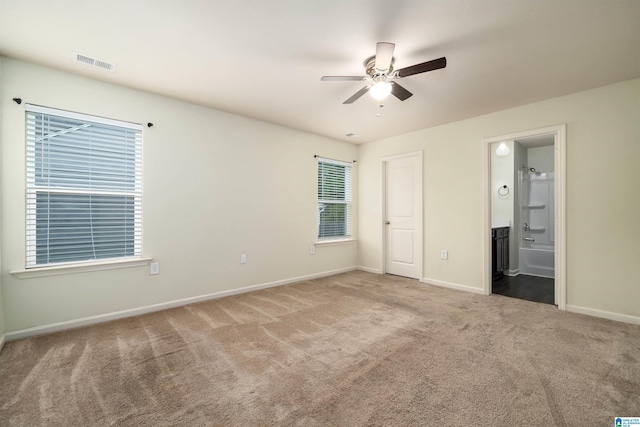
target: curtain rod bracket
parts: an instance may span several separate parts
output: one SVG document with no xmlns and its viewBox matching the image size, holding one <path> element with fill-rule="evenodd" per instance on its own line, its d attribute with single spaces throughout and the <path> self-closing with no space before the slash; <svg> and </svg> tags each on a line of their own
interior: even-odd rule
<svg viewBox="0 0 640 427">
<path fill-rule="evenodd" d="M 12 100 L 18 104 L 19 106 L 22 102 L 22 99 L 20 98 L 13 98 Z"/>
</svg>

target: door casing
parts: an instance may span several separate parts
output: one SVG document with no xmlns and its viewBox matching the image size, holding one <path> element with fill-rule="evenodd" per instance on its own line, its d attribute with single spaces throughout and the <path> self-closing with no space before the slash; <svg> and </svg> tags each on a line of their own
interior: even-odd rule
<svg viewBox="0 0 640 427">
<path fill-rule="evenodd" d="M 554 163 L 555 183 L 554 187 L 555 213 L 554 217 L 555 221 L 555 302 L 559 310 L 566 310 L 566 131 L 566 123 L 553 126 L 493 137 L 484 139 L 482 144 L 483 160 L 483 228 L 483 292 L 486 296 L 491 294 L 491 201 L 491 173 L 491 143 L 507 140 L 514 140 L 541 135 L 555 134 L 554 149 Z"/>
</svg>

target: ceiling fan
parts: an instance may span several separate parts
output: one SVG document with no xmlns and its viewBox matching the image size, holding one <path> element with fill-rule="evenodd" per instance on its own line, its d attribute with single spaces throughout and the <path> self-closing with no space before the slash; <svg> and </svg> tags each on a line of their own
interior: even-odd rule
<svg viewBox="0 0 640 427">
<path fill-rule="evenodd" d="M 393 55 L 395 44 L 386 42 L 378 42 L 376 48 L 376 55 L 368 58 L 364 63 L 366 71 L 366 76 L 323 76 L 320 81 L 366 81 L 368 84 L 342 103 L 349 105 L 368 92 L 377 100 L 381 100 L 385 98 L 390 94 L 403 101 L 414 95 L 394 80 L 439 69 L 446 67 L 446 58 L 444 57 L 396 70 L 392 69 L 395 61 Z"/>
</svg>

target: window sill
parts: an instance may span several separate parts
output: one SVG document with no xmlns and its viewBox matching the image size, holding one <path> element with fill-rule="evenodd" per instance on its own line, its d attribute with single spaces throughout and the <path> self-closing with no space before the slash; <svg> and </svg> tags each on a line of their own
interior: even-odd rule
<svg viewBox="0 0 640 427">
<path fill-rule="evenodd" d="M 317 241 L 314 246 L 329 246 L 347 244 L 356 242 L 356 239 L 352 238 L 348 238 L 344 239 L 340 239 L 326 240 Z"/>
<path fill-rule="evenodd" d="M 148 265 L 152 258 L 148 257 L 145 258 L 132 258 L 71 264 L 43 267 L 36 267 L 28 269 L 10 271 L 10 273 L 20 279 L 24 279 L 62 275 L 81 273 L 95 271 L 116 269 L 136 267 Z"/>
</svg>

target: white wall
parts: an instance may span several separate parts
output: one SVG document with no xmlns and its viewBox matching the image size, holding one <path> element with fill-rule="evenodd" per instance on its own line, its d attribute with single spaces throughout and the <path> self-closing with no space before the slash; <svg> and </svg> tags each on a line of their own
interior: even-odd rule
<svg viewBox="0 0 640 427">
<path fill-rule="evenodd" d="M 571 306 L 640 317 L 640 215 L 640 201 L 636 188 L 640 173 L 636 163 L 640 156 L 640 79 L 624 82 L 358 146 L 320 137 L 154 95 L 83 78 L 2 57 L 0 83 L 1 151 L 0 222 L 2 233 L 0 265 L 5 332 L 14 331 L 237 288 L 349 268 L 357 264 L 375 270 L 381 270 L 381 157 L 416 150 L 424 151 L 424 278 L 482 289 L 482 139 L 567 122 L 567 303 Z M 142 123 L 153 122 L 155 126 L 144 131 L 144 256 L 152 256 L 161 263 L 161 275 L 149 276 L 145 267 L 19 280 L 10 271 L 24 268 L 24 108 L 10 100 L 17 95 L 31 103 Z M 315 256 L 308 253 L 316 232 L 316 168 L 314 154 L 347 160 L 357 158 L 354 207 L 357 214 L 358 244 L 319 247 Z M 439 260 L 439 249 L 449 249 L 449 260 Z M 239 253 L 248 253 L 248 263 L 240 266 Z"/>
<path fill-rule="evenodd" d="M 505 145 L 509 148 L 509 154 L 502 156 L 498 156 L 495 151 L 500 143 L 495 143 L 491 144 L 491 198 L 492 204 L 491 211 L 493 224 L 503 221 L 508 220 L 512 226 L 514 222 L 514 204 L 513 202 L 515 193 L 514 176 L 514 141 L 505 141 Z M 506 185 L 507 189 L 501 188 Z"/>
<path fill-rule="evenodd" d="M 3 64 L 2 168 L 2 283 L 5 301 L 5 328 L 8 332 L 191 297 L 354 267 L 357 259 L 356 243 L 319 247 L 313 256 L 309 249 L 317 235 L 316 215 L 317 169 L 314 154 L 345 160 L 356 159 L 355 145 L 313 135 L 151 94 L 112 85 L 5 58 Z M 140 123 L 154 122 L 154 126 L 143 130 L 143 253 L 160 262 L 160 276 L 149 276 L 147 267 L 141 267 L 20 280 L 9 272 L 24 268 L 25 246 L 25 178 L 24 107 L 10 101 L 16 95 L 29 103 Z M 242 266 L 239 261 L 241 253 L 247 253 L 248 263 Z"/>
<path fill-rule="evenodd" d="M 547 146 L 530 148 L 527 150 L 528 166 L 535 168 L 537 172 L 554 172 L 554 146 L 550 145 L 552 146 Z"/>
<path fill-rule="evenodd" d="M 380 157 L 418 150 L 424 151 L 424 278 L 482 290 L 483 252 L 483 207 L 482 142 L 485 138 L 567 123 L 567 307 L 576 310 L 584 308 L 593 313 L 597 310 L 624 315 L 640 320 L 640 205 L 637 188 L 640 177 L 640 169 L 637 165 L 640 153 L 640 78 L 603 87 L 366 144 L 358 146 L 360 222 L 359 264 L 372 269 L 380 269 L 381 239 L 381 174 Z M 449 260 L 439 260 L 439 249 L 449 249 Z M 399 104 L 388 108 L 402 108 Z"/>
<path fill-rule="evenodd" d="M 4 334 L 5 330 L 4 325 L 4 311 L 2 293 L 2 276 L 0 273 L 0 349 L 2 348 L 4 341 Z M 3 102 L 4 98 L 3 83 L 3 58 L 0 56 L 0 124 L 3 124 Z M 2 230 L 2 177 L 0 172 L 0 272 L 2 269 L 2 247 L 3 245 L 1 237 L 3 235 Z M 0 132 L 0 166 L 2 163 L 2 132 Z"/>
</svg>

